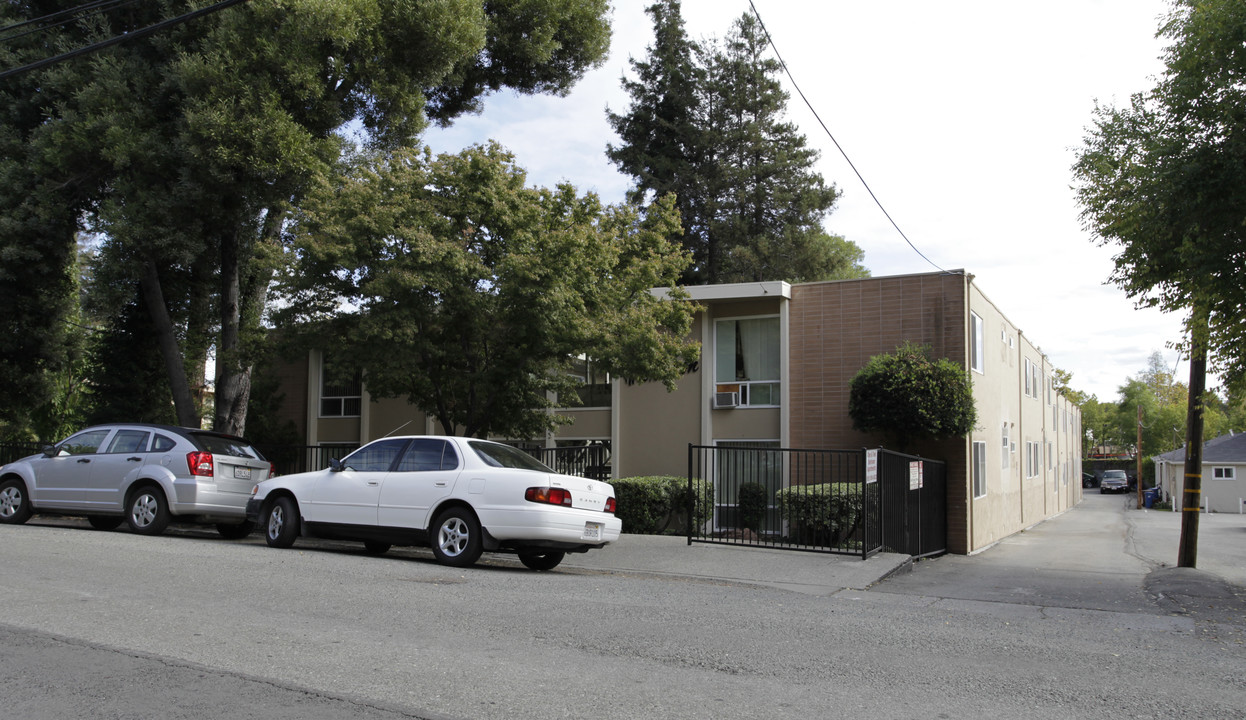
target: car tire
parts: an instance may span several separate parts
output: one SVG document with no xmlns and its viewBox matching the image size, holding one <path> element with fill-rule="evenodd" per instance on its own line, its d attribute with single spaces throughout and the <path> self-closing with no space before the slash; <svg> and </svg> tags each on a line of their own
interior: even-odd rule
<svg viewBox="0 0 1246 720">
<path fill-rule="evenodd" d="M 11 478 L 0 483 L 0 523 L 9 524 L 23 524 L 32 516 L 32 510 L 24 482 L 16 478 Z"/>
<path fill-rule="evenodd" d="M 241 523 L 227 524 L 229 523 L 220 523 L 215 526 L 221 537 L 228 540 L 236 540 L 245 538 L 251 534 L 255 527 L 255 523 L 248 520 Z"/>
<path fill-rule="evenodd" d="M 270 547 L 279 548 L 288 548 L 293 545 L 300 532 L 300 518 L 296 502 L 290 497 L 285 496 L 277 498 L 269 507 L 262 520 L 266 542 Z"/>
<path fill-rule="evenodd" d="M 373 540 L 368 540 L 364 542 L 365 551 L 369 554 L 374 555 L 384 555 L 392 546 L 391 544 Z"/>
<path fill-rule="evenodd" d="M 144 485 L 133 492 L 127 503 L 125 519 L 131 530 L 137 534 L 150 535 L 161 535 L 170 523 L 170 515 L 166 498 L 158 486 Z"/>
<path fill-rule="evenodd" d="M 1100 490 L 1100 494 L 1106 494 L 1107 490 L 1101 487 Z"/>
<path fill-rule="evenodd" d="M 551 570 L 560 564 L 565 556 L 565 552 L 561 551 L 546 551 L 544 552 L 523 552 L 519 553 L 519 559 L 525 566 L 533 570 L 540 571 L 546 571 Z"/>
<path fill-rule="evenodd" d="M 450 508 L 439 515 L 433 523 L 431 537 L 431 547 L 436 560 L 442 564 L 455 567 L 466 567 L 475 563 L 483 551 L 481 526 L 471 509 L 459 506 Z"/>
<path fill-rule="evenodd" d="M 88 516 L 87 520 L 91 527 L 97 530 L 104 531 L 110 531 L 119 527 L 125 520 L 122 516 L 103 516 L 95 515 L 93 516 Z"/>
</svg>

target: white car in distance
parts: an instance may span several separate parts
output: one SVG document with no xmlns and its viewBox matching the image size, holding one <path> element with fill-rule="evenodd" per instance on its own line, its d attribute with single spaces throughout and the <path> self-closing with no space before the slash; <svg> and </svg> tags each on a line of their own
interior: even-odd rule
<svg viewBox="0 0 1246 720">
<path fill-rule="evenodd" d="M 616 517 L 614 490 L 609 483 L 556 473 L 523 451 L 504 444 L 472 438 L 444 436 L 409 436 L 376 439 L 323 470 L 278 477 L 257 484 L 247 508 L 248 517 L 258 522 L 270 547 L 290 548 L 300 536 L 363 542 L 368 553 L 381 554 L 396 546 L 430 546 L 437 561 L 457 568 L 473 565 L 484 551 L 516 553 L 526 567 L 545 571 L 557 566 L 568 552 L 585 552 L 618 540 L 622 522 Z"/>
</svg>

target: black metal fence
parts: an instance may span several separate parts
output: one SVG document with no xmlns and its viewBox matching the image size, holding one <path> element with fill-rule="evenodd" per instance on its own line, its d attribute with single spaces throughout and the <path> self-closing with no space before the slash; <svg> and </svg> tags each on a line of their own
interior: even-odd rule
<svg viewBox="0 0 1246 720">
<path fill-rule="evenodd" d="M 330 459 L 343 457 L 357 449 L 357 445 L 344 444 L 340 445 L 288 445 L 274 446 L 259 444 L 255 447 L 268 460 L 273 464 L 273 474 L 278 475 L 286 475 L 323 469 L 328 467 Z"/>
<path fill-rule="evenodd" d="M 610 451 L 607 445 L 589 445 L 549 448 L 524 448 L 532 455 L 560 473 L 605 481 L 610 479 Z M 330 459 L 343 457 L 357 449 L 358 445 L 318 445 L 271 446 L 260 444 L 256 448 L 274 465 L 274 473 L 282 475 L 318 470 L 328 467 Z"/>
<path fill-rule="evenodd" d="M 611 476 L 610 459 L 610 447 L 602 444 L 533 449 L 528 452 L 559 473 L 608 482 Z"/>
<path fill-rule="evenodd" d="M 941 462 L 879 450 L 807 450 L 735 445 L 689 446 L 689 503 L 703 503 L 703 508 L 689 507 L 690 516 L 705 518 L 703 524 L 689 529 L 688 541 L 755 546 L 852 555 L 864 558 L 884 550 L 920 555 L 944 551 L 946 531 L 945 468 Z"/>
<path fill-rule="evenodd" d="M 15 441 L 8 441 L 4 442 L 0 442 L 0 466 L 28 456 L 39 453 L 43 446 L 41 443 L 33 442 Z"/>
</svg>

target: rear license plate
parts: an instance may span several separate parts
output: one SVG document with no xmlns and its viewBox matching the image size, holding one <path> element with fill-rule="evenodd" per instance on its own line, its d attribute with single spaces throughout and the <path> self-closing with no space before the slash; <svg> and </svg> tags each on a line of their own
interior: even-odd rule
<svg viewBox="0 0 1246 720">
<path fill-rule="evenodd" d="M 603 524 L 594 522 L 586 522 L 582 538 L 584 540 L 588 540 L 597 541 L 602 539 Z"/>
<path fill-rule="evenodd" d="M 239 467 L 235 466 L 234 469 L 234 479 L 251 479 L 251 469 L 246 467 Z"/>
</svg>

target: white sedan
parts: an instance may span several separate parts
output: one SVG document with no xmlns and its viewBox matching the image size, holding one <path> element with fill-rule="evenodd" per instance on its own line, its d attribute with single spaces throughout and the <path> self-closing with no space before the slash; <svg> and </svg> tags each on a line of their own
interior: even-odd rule
<svg viewBox="0 0 1246 720">
<path fill-rule="evenodd" d="M 618 540 L 622 522 L 616 517 L 613 487 L 607 483 L 557 473 L 519 449 L 493 442 L 465 437 L 413 436 L 384 438 L 369 443 L 324 470 L 272 478 L 256 485 L 246 515 L 260 524 L 269 546 L 288 549 L 299 536 L 362 541 L 369 552 L 380 554 L 395 545 L 430 546 L 438 562 L 458 567 L 474 564 L 483 551 L 516 553 L 527 567 L 544 571 L 559 565 L 566 552 L 585 552 Z"/>
</svg>

